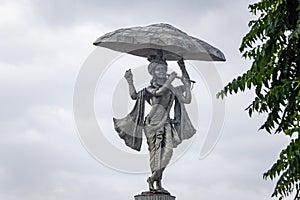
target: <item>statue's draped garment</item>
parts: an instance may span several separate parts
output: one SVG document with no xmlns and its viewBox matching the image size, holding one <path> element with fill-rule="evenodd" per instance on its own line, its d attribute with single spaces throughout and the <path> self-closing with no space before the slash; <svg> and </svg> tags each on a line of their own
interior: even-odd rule
<svg viewBox="0 0 300 200">
<path fill-rule="evenodd" d="M 181 86 L 174 88 L 173 92 L 167 88 L 159 97 L 154 91 L 161 87 L 152 85 L 146 88 L 145 88 L 138 92 L 134 107 L 130 113 L 125 117 L 121 119 L 113 119 L 115 129 L 121 138 L 125 141 L 126 145 L 135 150 L 140 151 L 142 143 L 142 135 L 144 131 L 147 140 L 150 157 L 150 166 L 152 173 L 162 170 L 166 167 L 170 160 L 173 152 L 173 148 L 180 144 L 183 140 L 191 138 L 195 133 L 196 131 L 191 122 L 184 105 L 180 100 L 179 95 L 183 95 L 184 91 L 184 86 Z M 145 104 L 146 100 L 151 105 L 151 109 L 149 113 L 146 117 L 144 116 L 145 110 Z M 169 114 L 174 101 L 174 119 L 171 121 Z"/>
</svg>

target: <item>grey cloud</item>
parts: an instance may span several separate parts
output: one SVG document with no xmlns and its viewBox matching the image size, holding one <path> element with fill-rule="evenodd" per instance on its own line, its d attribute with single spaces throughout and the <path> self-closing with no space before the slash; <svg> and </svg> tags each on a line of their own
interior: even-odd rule
<svg viewBox="0 0 300 200">
<path fill-rule="evenodd" d="M 35 11 L 43 19 L 52 26 L 56 26 L 61 27 L 89 21 L 99 22 L 108 26 L 114 27 L 119 24 L 141 24 L 155 22 L 168 22 L 172 23 L 185 22 L 182 24 L 194 24 L 198 22 L 194 18 L 199 18 L 199 16 L 203 16 L 207 13 L 227 8 L 228 10 L 228 5 L 232 5 L 236 1 L 227 1 L 225 5 L 222 0 L 208 1 L 198 1 L 194 0 L 184 1 L 179 0 L 173 1 L 169 0 L 164 2 L 158 1 L 137 1 L 137 0 L 126 2 L 118 0 L 116 1 L 95 1 L 91 0 L 87 1 L 71 1 L 67 0 L 63 1 L 34 1 Z"/>
</svg>

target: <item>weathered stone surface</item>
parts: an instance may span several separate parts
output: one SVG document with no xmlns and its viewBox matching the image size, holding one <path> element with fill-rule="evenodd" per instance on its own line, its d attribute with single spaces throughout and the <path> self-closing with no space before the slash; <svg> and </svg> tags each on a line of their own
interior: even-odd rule
<svg viewBox="0 0 300 200">
<path fill-rule="evenodd" d="M 123 28 L 106 34 L 97 39 L 93 44 L 97 46 L 105 47 L 116 51 L 128 53 L 139 56 L 145 57 L 147 58 L 152 55 L 156 55 L 158 50 L 162 50 L 165 59 L 170 60 L 178 60 L 183 57 L 186 60 L 220 61 L 225 61 L 225 58 L 223 54 L 220 50 L 201 40 L 191 36 L 168 24 L 160 23 L 142 27 Z"/>
<path fill-rule="evenodd" d="M 175 200 L 175 197 L 170 195 L 164 194 L 143 194 L 145 195 L 141 194 L 143 195 L 137 195 L 133 198 L 135 198 L 135 200 Z"/>
</svg>

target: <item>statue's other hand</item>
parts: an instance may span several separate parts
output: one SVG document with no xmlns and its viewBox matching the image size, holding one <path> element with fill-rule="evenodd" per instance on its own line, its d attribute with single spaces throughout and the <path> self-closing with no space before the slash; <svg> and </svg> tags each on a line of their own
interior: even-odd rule
<svg viewBox="0 0 300 200">
<path fill-rule="evenodd" d="M 132 81 L 133 80 L 133 76 L 131 70 L 132 69 L 128 69 L 128 71 L 127 69 L 124 75 L 124 78 L 128 81 Z"/>
<path fill-rule="evenodd" d="M 185 64 L 183 58 L 182 58 L 176 62 L 178 63 L 178 64 L 180 68 L 184 68 L 185 66 Z"/>
<path fill-rule="evenodd" d="M 187 78 L 184 77 L 183 76 L 182 81 L 185 86 L 190 88 L 191 86 L 191 82 L 189 78 Z"/>
<path fill-rule="evenodd" d="M 168 80 L 170 83 L 177 77 L 177 73 L 175 72 L 173 72 L 169 75 Z"/>
</svg>

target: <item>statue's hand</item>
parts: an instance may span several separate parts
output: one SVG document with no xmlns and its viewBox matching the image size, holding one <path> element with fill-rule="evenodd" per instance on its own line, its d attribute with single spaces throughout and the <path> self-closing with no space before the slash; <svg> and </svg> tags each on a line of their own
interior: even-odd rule
<svg viewBox="0 0 300 200">
<path fill-rule="evenodd" d="M 185 68 L 185 64 L 183 58 L 182 58 L 176 62 L 178 63 L 178 64 L 181 69 L 184 68 Z"/>
<path fill-rule="evenodd" d="M 177 77 L 177 73 L 176 72 L 172 72 L 168 77 L 168 78 L 167 82 L 170 83 Z"/>
<path fill-rule="evenodd" d="M 182 83 L 185 84 L 183 85 L 189 88 L 191 87 L 191 82 L 189 78 L 183 77 L 182 79 Z"/>
<path fill-rule="evenodd" d="M 128 71 L 127 69 L 124 75 L 124 77 L 127 81 L 128 82 L 132 82 L 133 80 L 133 76 L 131 70 L 132 69 L 128 69 Z"/>
</svg>

